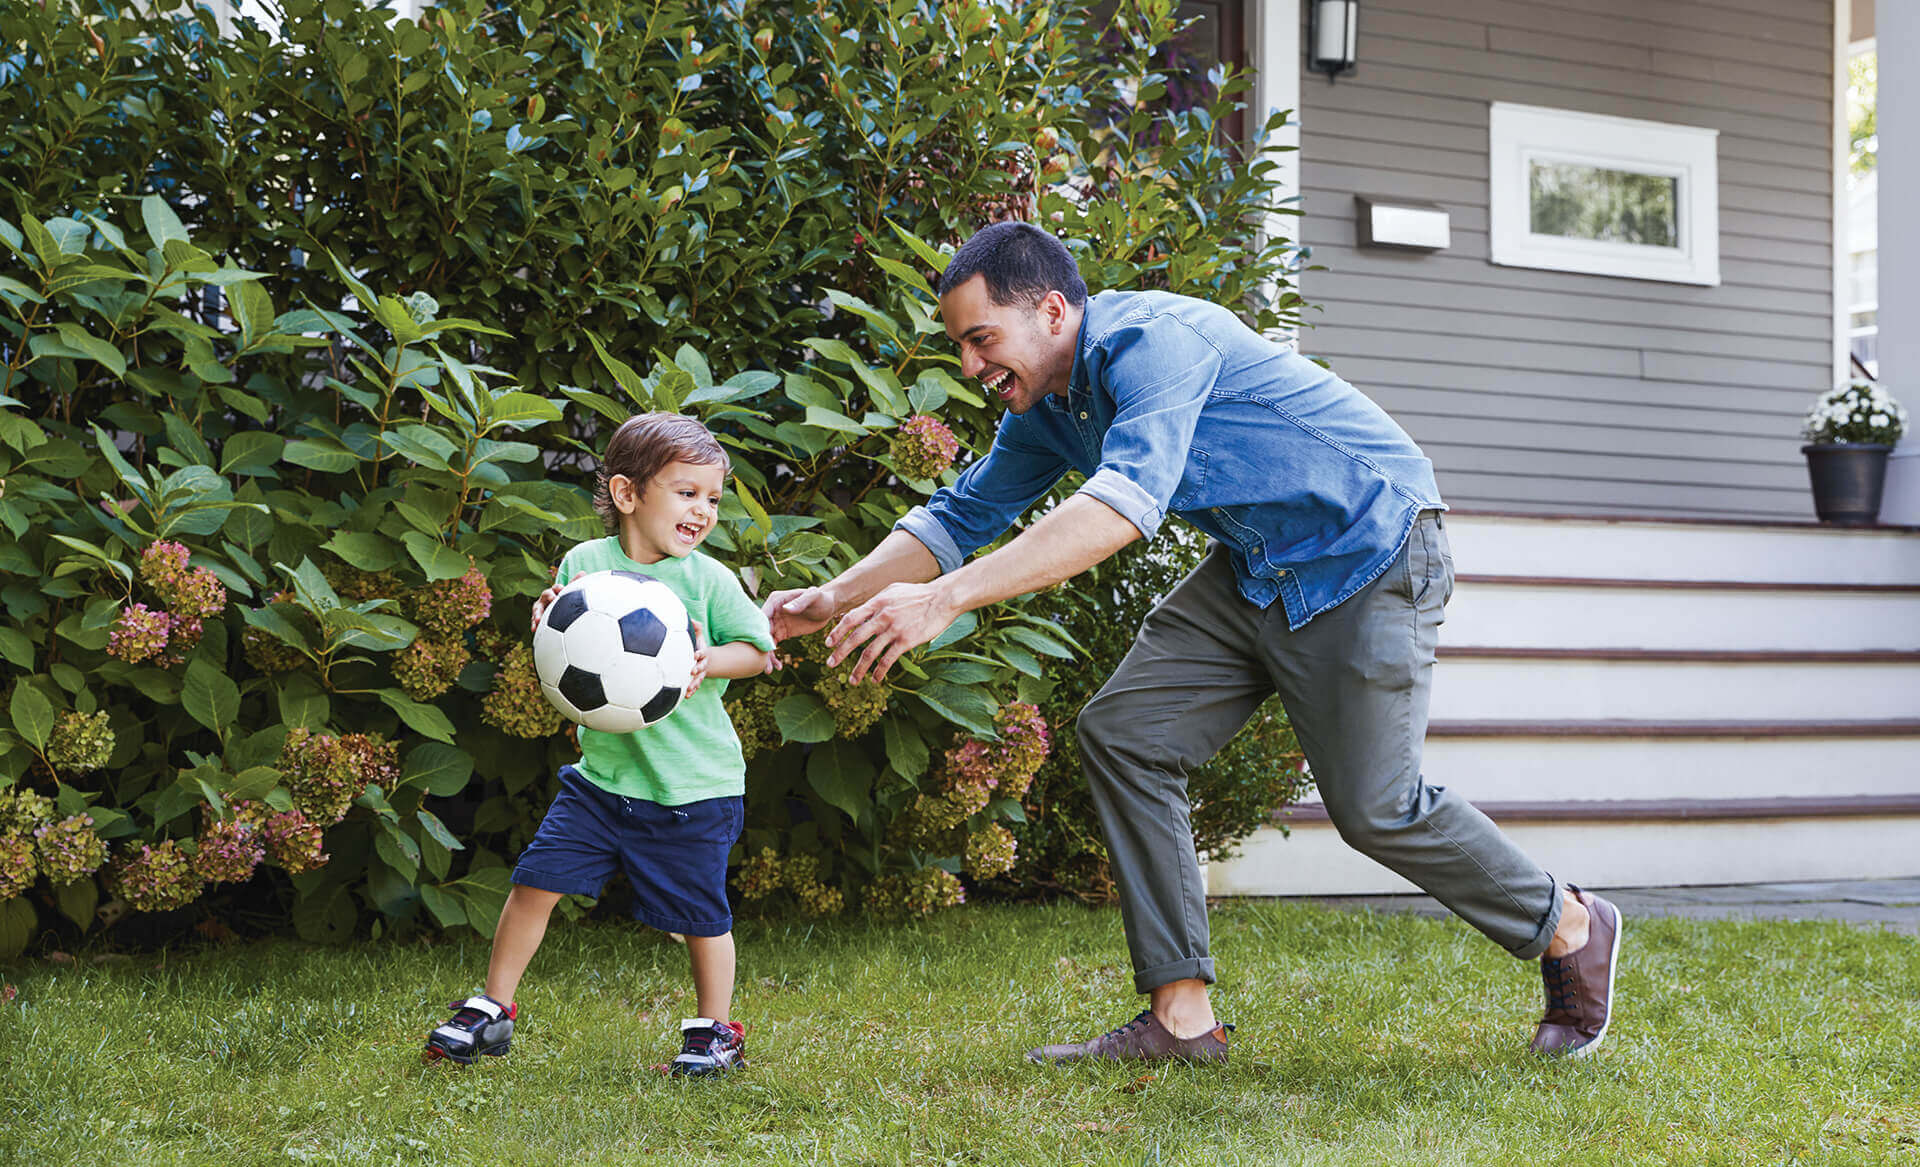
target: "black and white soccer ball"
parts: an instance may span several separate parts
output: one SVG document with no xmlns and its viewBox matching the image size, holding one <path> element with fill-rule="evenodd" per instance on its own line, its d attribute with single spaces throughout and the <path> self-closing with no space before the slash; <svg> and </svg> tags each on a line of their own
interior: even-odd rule
<svg viewBox="0 0 1920 1167">
<path fill-rule="evenodd" d="M 694 665 L 696 635 L 683 603 L 666 584 L 639 572 L 601 571 L 575 578 L 554 600 L 533 636 L 533 658 L 544 696 L 566 717 L 588 728 L 607 733 L 628 733 L 653 725 L 668 716 L 683 699 Z"/>
</svg>

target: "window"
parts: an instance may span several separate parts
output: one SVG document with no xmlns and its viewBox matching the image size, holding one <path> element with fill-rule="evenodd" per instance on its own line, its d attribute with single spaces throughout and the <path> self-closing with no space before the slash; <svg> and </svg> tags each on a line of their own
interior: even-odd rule
<svg viewBox="0 0 1920 1167">
<path fill-rule="evenodd" d="M 1490 201 L 1491 259 L 1495 264 L 1710 285 L 1718 284 L 1717 130 L 1494 102 L 1490 115 Z"/>
</svg>

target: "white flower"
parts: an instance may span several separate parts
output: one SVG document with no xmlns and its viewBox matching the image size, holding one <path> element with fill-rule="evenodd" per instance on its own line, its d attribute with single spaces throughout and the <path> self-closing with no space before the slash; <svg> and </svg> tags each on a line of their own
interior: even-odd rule
<svg viewBox="0 0 1920 1167">
<path fill-rule="evenodd" d="M 1884 427 L 1888 425 L 1890 420 L 1888 416 L 1882 413 L 1876 413 L 1871 416 L 1870 421 L 1873 426 L 1878 427 Z"/>
</svg>

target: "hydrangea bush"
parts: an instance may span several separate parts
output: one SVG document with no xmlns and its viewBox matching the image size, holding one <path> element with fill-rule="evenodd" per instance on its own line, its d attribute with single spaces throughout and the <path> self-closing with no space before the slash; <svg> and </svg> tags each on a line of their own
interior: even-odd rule
<svg viewBox="0 0 1920 1167">
<path fill-rule="evenodd" d="M 930 292 L 946 248 L 995 216 L 1040 217 L 1074 243 L 1092 287 L 1164 286 L 1243 307 L 1260 328 L 1297 316 L 1288 243 L 1257 234 L 1281 212 L 1270 160 L 1228 147 L 1218 129 L 1246 82 L 1224 72 L 1202 106 L 1165 112 L 1155 57 L 1173 25 L 1169 0 L 1129 0 L 1126 44 L 1100 53 L 1075 10 L 831 0 L 791 7 L 657 4 L 643 21 L 607 0 L 504 19 L 493 8 L 432 9 L 415 21 L 359 6 L 287 0 L 283 27 L 220 35 L 210 14 L 161 1 L 109 17 L 49 4 L 0 7 L 0 34 L 30 61 L 0 93 L 0 653 L 9 665 L 0 710 L 0 951 L 18 949 L 36 927 L 86 929 L 126 913 L 212 913 L 278 903 L 309 939 L 494 925 L 512 857 L 531 835 L 573 742 L 534 680 L 525 632 L 528 606 L 569 544 L 601 533 L 585 474 L 608 429 L 641 409 L 698 414 L 733 449 L 737 473 L 708 546 L 761 594 L 840 572 L 990 443 L 998 412 L 959 379 Z M 738 890 L 774 909 L 912 915 L 961 901 L 972 882 L 1019 873 L 1036 771 L 1061 743 L 1057 687 L 1089 665 L 1049 599 L 1031 598 L 965 617 L 883 683 L 852 685 L 811 646 L 779 677 L 735 683 L 727 696 L 752 761 Z"/>
<path fill-rule="evenodd" d="M 1803 438 L 1814 444 L 1860 443 L 1894 445 L 1904 436 L 1907 420 L 1906 410 L 1876 382 L 1856 379 L 1822 394 L 1806 417 L 1802 431 Z"/>
</svg>

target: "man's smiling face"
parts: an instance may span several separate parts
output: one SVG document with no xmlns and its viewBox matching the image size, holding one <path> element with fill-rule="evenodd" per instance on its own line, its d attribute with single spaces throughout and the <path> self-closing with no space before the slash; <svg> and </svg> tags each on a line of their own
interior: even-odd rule
<svg viewBox="0 0 1920 1167">
<path fill-rule="evenodd" d="M 962 374 L 976 380 L 1015 415 L 1028 411 L 1048 393 L 1067 393 L 1078 339 L 1079 311 L 1072 308 L 1058 291 L 1049 293 L 1033 306 L 996 304 L 990 296 L 985 277 L 977 274 L 940 298 L 940 311 L 947 333 L 959 348 Z"/>
</svg>

